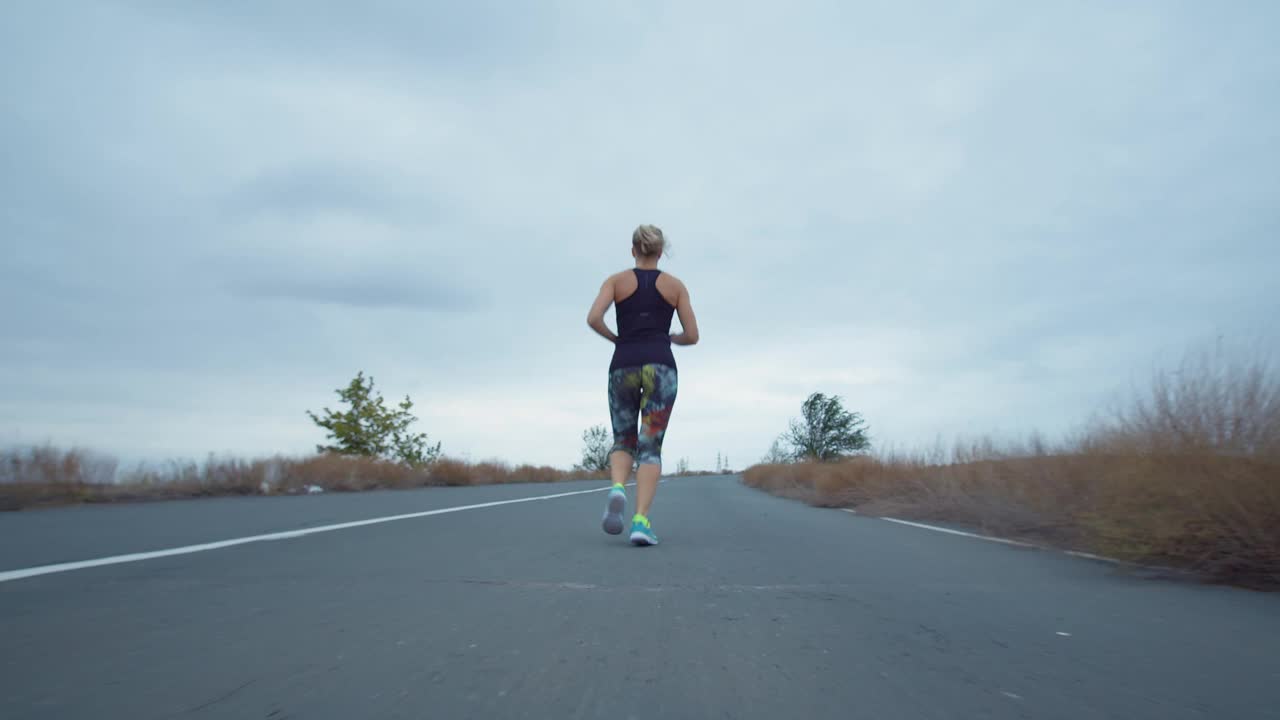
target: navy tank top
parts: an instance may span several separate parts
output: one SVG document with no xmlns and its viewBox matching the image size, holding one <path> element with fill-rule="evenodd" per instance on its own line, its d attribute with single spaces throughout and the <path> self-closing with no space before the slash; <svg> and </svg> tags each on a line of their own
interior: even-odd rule
<svg viewBox="0 0 1280 720">
<path fill-rule="evenodd" d="M 616 305 L 616 318 L 619 334 L 609 372 L 621 368 L 636 367 L 648 364 L 659 364 L 677 368 L 671 348 L 670 331 L 675 308 L 661 295 L 656 286 L 660 270 L 634 269 L 639 286 L 634 293 Z"/>
</svg>

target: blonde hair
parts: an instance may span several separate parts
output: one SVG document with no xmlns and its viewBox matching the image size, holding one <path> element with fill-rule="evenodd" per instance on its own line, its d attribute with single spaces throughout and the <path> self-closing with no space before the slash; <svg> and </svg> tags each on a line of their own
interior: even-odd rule
<svg viewBox="0 0 1280 720">
<path fill-rule="evenodd" d="M 662 230 L 656 226 L 648 224 L 642 224 L 637 227 L 633 234 L 633 248 L 638 255 L 646 258 L 659 257 L 666 252 L 666 242 Z"/>
</svg>

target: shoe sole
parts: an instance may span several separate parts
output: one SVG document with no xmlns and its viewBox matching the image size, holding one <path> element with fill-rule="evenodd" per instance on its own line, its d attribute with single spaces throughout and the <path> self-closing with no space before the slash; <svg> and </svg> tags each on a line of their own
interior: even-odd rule
<svg viewBox="0 0 1280 720">
<path fill-rule="evenodd" d="M 623 520 L 622 515 L 625 509 L 626 500 L 625 495 L 611 493 L 608 503 L 606 513 L 603 519 L 602 525 L 605 532 L 612 535 L 617 535 L 623 533 Z"/>
<path fill-rule="evenodd" d="M 657 539 L 643 533 L 635 532 L 630 535 L 630 543 L 638 547 L 657 545 L 658 543 Z"/>
</svg>

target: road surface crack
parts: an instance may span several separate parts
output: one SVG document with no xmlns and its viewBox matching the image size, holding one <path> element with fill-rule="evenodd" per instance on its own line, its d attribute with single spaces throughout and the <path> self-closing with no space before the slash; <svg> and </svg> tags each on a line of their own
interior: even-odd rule
<svg viewBox="0 0 1280 720">
<path fill-rule="evenodd" d="M 254 678 L 249 680 L 234 688 L 198 706 L 188 709 L 186 713 L 194 713 L 225 701 L 229 699 L 247 687 L 255 683 L 258 679 Z"/>
</svg>

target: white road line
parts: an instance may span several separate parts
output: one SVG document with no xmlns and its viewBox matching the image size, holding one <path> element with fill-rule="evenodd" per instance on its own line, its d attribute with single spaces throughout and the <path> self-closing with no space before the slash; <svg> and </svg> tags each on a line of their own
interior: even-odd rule
<svg viewBox="0 0 1280 720">
<path fill-rule="evenodd" d="M 97 567 L 207 551 L 251 543 L 290 539 L 321 533 L 410 519 L 506 505 L 553 499 L 577 495 L 607 491 L 611 488 L 607 487 L 497 501 L 438 509 L 307 528 L 238 538 L 166 549 L 48 565 L 0 572 L 0 583 L 44 575 Z"/>
<path fill-rule="evenodd" d="M 1015 546 L 1054 552 L 1061 552 L 1067 555 L 1082 558 L 1110 563 L 1115 565 L 1132 566 L 1132 563 L 1112 558 L 1084 552 L 1060 549 L 1042 545 L 973 533 L 942 527 L 882 516 L 879 519 L 895 523 L 938 532 Z"/>
<path fill-rule="evenodd" d="M 1022 547 L 1037 548 L 1041 547 L 1034 544 L 962 531 L 958 530 L 898 519 L 887 517 L 881 517 L 880 519 L 900 524 L 955 535 Z"/>
<path fill-rule="evenodd" d="M 1132 565 L 1132 563 L 1086 552 L 1067 550 L 1065 554 L 1076 557 L 1122 565 Z"/>
</svg>

